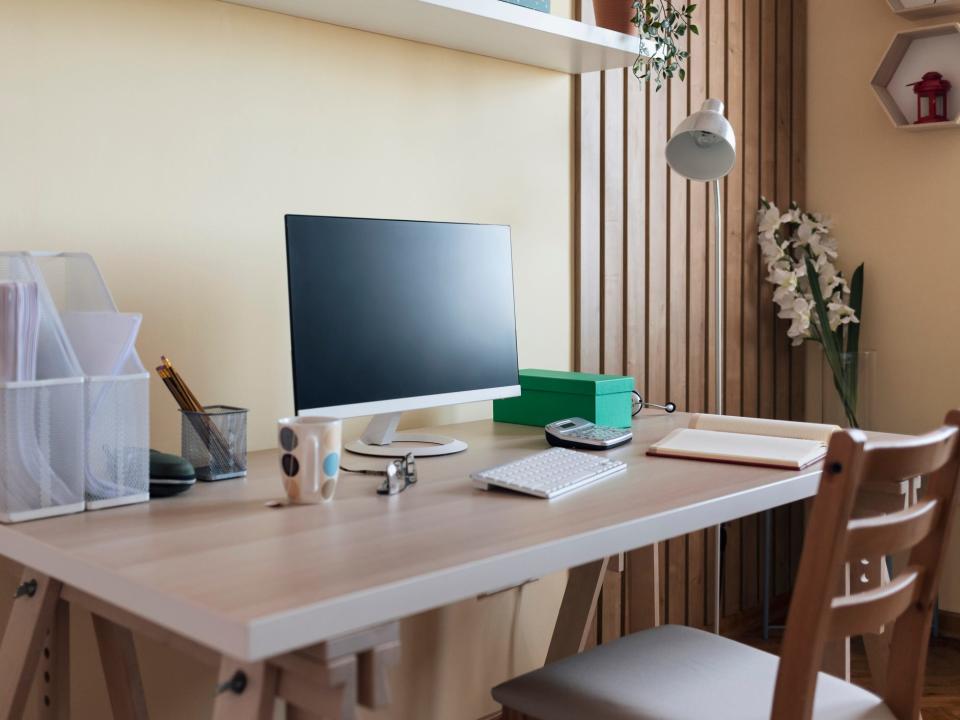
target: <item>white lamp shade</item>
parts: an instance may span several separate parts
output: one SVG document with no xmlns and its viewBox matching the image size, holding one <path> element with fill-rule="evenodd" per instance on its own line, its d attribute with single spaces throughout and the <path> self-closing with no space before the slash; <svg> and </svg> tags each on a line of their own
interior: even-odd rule
<svg viewBox="0 0 960 720">
<path fill-rule="evenodd" d="M 733 128 L 723 114 L 724 107 L 721 101 L 708 98 L 700 109 L 680 123 L 667 144 L 665 152 L 667 162 L 674 171 L 691 180 L 712 181 L 725 177 L 733 168 L 736 157 L 736 142 Z"/>
</svg>

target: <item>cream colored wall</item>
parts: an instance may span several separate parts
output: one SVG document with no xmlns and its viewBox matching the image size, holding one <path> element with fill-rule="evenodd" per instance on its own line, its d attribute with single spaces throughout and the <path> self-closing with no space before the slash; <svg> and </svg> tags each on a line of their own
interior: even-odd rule
<svg viewBox="0 0 960 720">
<path fill-rule="evenodd" d="M 272 446 L 275 419 L 292 411 L 282 218 L 287 212 L 509 223 L 513 229 L 520 364 L 566 369 L 571 363 L 571 79 L 565 75 L 206 0 L 0 0 L 0 246 L 6 249 L 86 250 L 95 254 L 121 308 L 145 314 L 139 349 L 148 366 L 169 353 L 203 401 L 249 406 L 251 448 Z M 493 709 L 487 689 L 497 681 L 542 659 L 562 579 L 553 576 L 526 590 L 425 614 L 404 624 L 405 667 L 393 718 L 474 718 Z M 210 708 L 213 673 L 150 643 L 140 642 L 153 718 L 199 719 Z M 87 618 L 77 617 L 75 686 L 78 719 L 107 717 Z M 169 451 L 178 449 L 177 412 L 157 380 L 152 381 L 152 444 Z M 488 416 L 489 403 L 408 417 L 408 423 Z M 570 0 L 553 0 L 556 13 L 570 14 Z M 5 574 L 0 597 L 13 585 Z"/>
<path fill-rule="evenodd" d="M 955 363 L 960 354 L 960 327 L 956 318 L 960 303 L 956 268 L 960 267 L 960 245 L 957 238 L 956 194 L 960 176 L 960 131 L 913 133 L 894 129 L 870 88 L 871 77 L 896 31 L 921 26 L 895 17 L 883 0 L 809 0 L 808 129 L 807 133 L 808 197 L 810 207 L 835 217 L 843 267 L 849 271 L 861 260 L 866 263 L 863 338 L 863 347 L 879 352 L 875 423 L 877 429 L 916 434 L 939 424 L 948 408 L 960 406 L 960 376 Z M 941 600 L 943 608 L 960 612 L 960 528 L 954 534 Z M 925 24 L 960 20 L 959 16 L 933 20 Z"/>
<path fill-rule="evenodd" d="M 4 248 L 87 250 L 96 256 L 121 308 L 145 313 L 139 349 L 146 363 L 155 366 L 161 353 L 170 354 L 203 402 L 223 402 L 250 407 L 250 443 L 255 449 L 273 444 L 275 419 L 293 411 L 282 218 L 286 212 L 507 223 L 513 227 L 520 364 L 568 368 L 571 355 L 571 79 L 566 75 L 208 0 L 0 0 L 0 82 L 6 102 L 3 115 L 0 235 Z M 178 447 L 177 412 L 161 383 L 154 377 L 152 419 L 154 443 L 172 451 Z M 487 413 L 486 405 L 441 413 L 444 420 Z"/>
</svg>

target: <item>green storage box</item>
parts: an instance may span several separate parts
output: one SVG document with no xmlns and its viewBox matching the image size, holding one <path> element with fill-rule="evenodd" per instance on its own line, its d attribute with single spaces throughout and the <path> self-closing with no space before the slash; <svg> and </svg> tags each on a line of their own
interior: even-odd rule
<svg viewBox="0 0 960 720">
<path fill-rule="evenodd" d="M 522 396 L 494 401 L 494 421 L 537 426 L 541 427 L 558 420 L 570 417 L 581 417 L 600 425 L 616 427 L 630 427 L 632 415 L 634 381 L 633 377 L 535 369 L 524 369 L 519 372 Z"/>
</svg>

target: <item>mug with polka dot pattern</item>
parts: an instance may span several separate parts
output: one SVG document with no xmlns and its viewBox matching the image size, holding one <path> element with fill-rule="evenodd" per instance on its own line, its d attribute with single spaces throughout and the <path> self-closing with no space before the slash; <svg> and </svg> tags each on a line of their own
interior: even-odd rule
<svg viewBox="0 0 960 720">
<path fill-rule="evenodd" d="M 342 426 L 342 422 L 339 418 L 305 416 L 285 418 L 278 420 L 278 439 L 281 452 L 280 463 L 284 488 L 290 502 L 296 504 L 313 504 L 333 500 L 339 473 Z"/>
</svg>

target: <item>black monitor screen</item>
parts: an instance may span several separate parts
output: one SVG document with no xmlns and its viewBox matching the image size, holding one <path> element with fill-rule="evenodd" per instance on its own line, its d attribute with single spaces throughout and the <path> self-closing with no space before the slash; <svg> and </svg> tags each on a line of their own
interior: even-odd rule
<svg viewBox="0 0 960 720">
<path fill-rule="evenodd" d="M 518 385 L 518 372 L 510 237 L 509 227 L 501 226 L 287 215 L 286 220 L 287 253 L 296 411 Z"/>
</svg>

